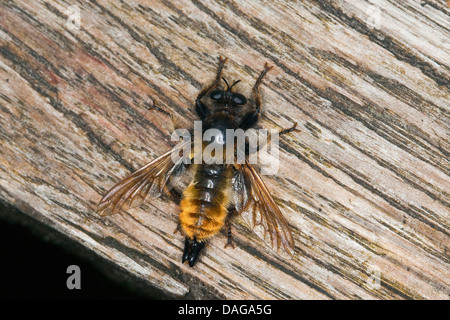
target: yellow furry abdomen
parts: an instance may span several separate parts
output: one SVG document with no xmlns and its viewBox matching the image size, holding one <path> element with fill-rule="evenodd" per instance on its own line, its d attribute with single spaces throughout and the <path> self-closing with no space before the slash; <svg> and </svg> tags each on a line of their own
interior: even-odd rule
<svg viewBox="0 0 450 320">
<path fill-rule="evenodd" d="M 186 236 L 192 239 L 194 238 L 199 241 L 203 241 L 218 233 L 224 225 L 228 214 L 229 196 L 229 190 L 227 181 L 218 183 L 215 189 L 208 189 L 203 187 L 199 187 L 194 180 L 183 193 L 183 197 L 180 203 L 180 224 Z"/>
</svg>

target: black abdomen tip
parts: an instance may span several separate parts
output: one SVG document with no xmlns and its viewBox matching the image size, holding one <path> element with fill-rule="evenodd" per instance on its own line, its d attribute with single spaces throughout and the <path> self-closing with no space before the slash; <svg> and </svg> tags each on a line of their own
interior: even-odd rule
<svg viewBox="0 0 450 320">
<path fill-rule="evenodd" d="M 204 242 L 198 241 L 195 238 L 193 239 L 186 237 L 185 242 L 185 246 L 182 257 L 182 264 L 186 261 L 188 261 L 189 266 L 192 267 L 194 266 L 205 244 Z"/>
</svg>

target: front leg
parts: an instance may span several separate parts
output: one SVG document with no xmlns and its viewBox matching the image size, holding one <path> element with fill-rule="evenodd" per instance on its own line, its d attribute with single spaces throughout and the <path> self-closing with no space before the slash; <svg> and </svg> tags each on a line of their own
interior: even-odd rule
<svg viewBox="0 0 450 320">
<path fill-rule="evenodd" d="M 196 100 L 196 104 L 195 109 L 197 114 L 200 119 L 200 120 L 204 121 L 207 117 L 208 118 L 211 113 L 208 107 L 199 100 Z"/>
<path fill-rule="evenodd" d="M 196 99 L 196 101 L 200 100 L 201 99 L 212 90 L 218 86 L 220 82 L 222 71 L 226 62 L 228 58 L 220 56 L 219 59 L 219 65 L 218 70 L 216 74 L 216 77 L 213 82 L 209 85 L 203 88 L 199 93 Z"/>
<path fill-rule="evenodd" d="M 261 72 L 252 89 L 253 96 L 255 103 L 255 109 L 245 114 L 240 123 L 239 127 L 246 130 L 254 126 L 257 122 L 259 118 L 261 107 L 261 98 L 259 90 L 259 87 L 261 83 L 263 78 L 264 78 L 268 71 L 270 71 L 273 67 L 266 63 L 263 71 Z"/>
<path fill-rule="evenodd" d="M 268 71 L 270 71 L 273 67 L 274 66 L 270 66 L 266 61 L 264 68 L 264 69 L 259 76 L 252 90 L 253 95 L 255 102 L 255 108 L 259 113 L 261 106 L 261 99 L 259 89 L 260 84 L 262 80 Z"/>
<path fill-rule="evenodd" d="M 219 64 L 215 79 L 212 83 L 202 89 L 197 96 L 196 100 L 195 101 L 196 107 L 196 111 L 201 120 L 203 120 L 207 117 L 209 116 L 210 112 L 209 110 L 200 100 L 212 90 L 216 88 L 219 85 L 223 68 L 228 58 L 220 56 L 219 59 Z"/>
</svg>

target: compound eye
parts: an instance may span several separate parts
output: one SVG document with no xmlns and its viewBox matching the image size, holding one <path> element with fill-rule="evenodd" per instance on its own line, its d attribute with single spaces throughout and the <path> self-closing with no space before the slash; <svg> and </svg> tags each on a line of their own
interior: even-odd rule
<svg viewBox="0 0 450 320">
<path fill-rule="evenodd" d="M 210 98 L 214 100 L 220 100 L 223 96 L 223 90 L 218 89 L 213 91 L 210 94 Z"/>
<path fill-rule="evenodd" d="M 247 100 L 245 96 L 241 94 L 237 93 L 234 93 L 232 96 L 233 102 L 239 105 L 243 105 L 247 103 Z"/>
</svg>

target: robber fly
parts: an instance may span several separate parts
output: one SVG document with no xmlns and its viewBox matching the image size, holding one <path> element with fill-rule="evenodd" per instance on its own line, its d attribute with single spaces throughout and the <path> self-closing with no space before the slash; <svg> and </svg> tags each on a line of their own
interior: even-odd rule
<svg viewBox="0 0 450 320">
<path fill-rule="evenodd" d="M 225 227 L 228 238 L 225 247 L 230 246 L 234 247 L 230 222 L 234 216 L 246 214 L 249 226 L 267 243 L 277 252 L 282 251 L 290 255 L 294 253 L 294 242 L 288 225 L 263 181 L 248 160 L 248 149 L 244 164 L 193 164 L 195 172 L 191 182 L 179 198 L 180 213 L 178 229 L 185 233 L 185 244 L 181 262 L 188 261 L 189 266 L 193 267 L 208 239 L 216 234 Z M 239 129 L 248 130 L 256 125 L 261 113 L 261 101 L 259 87 L 263 78 L 272 67 L 266 63 L 252 90 L 254 105 L 245 112 L 246 97 L 232 90 L 239 80 L 230 85 L 225 78 L 221 77 L 227 58 L 219 57 L 218 70 L 214 81 L 200 91 L 195 102 L 195 110 L 202 122 L 204 131 L 211 128 L 217 129 L 221 139 L 225 139 L 227 129 Z M 175 176 L 181 176 L 189 165 L 182 161 L 173 162 L 171 153 L 179 152 L 179 146 L 157 158 L 112 187 L 99 202 L 97 212 L 102 215 L 112 214 L 124 207 L 129 208 L 134 201 L 141 203 L 150 193 L 156 196 L 169 191 L 168 183 Z M 295 123 L 292 128 L 281 130 L 280 135 L 297 130 Z M 203 101 L 207 97 L 213 106 L 209 106 Z M 222 78 L 227 88 L 220 88 Z"/>
</svg>

